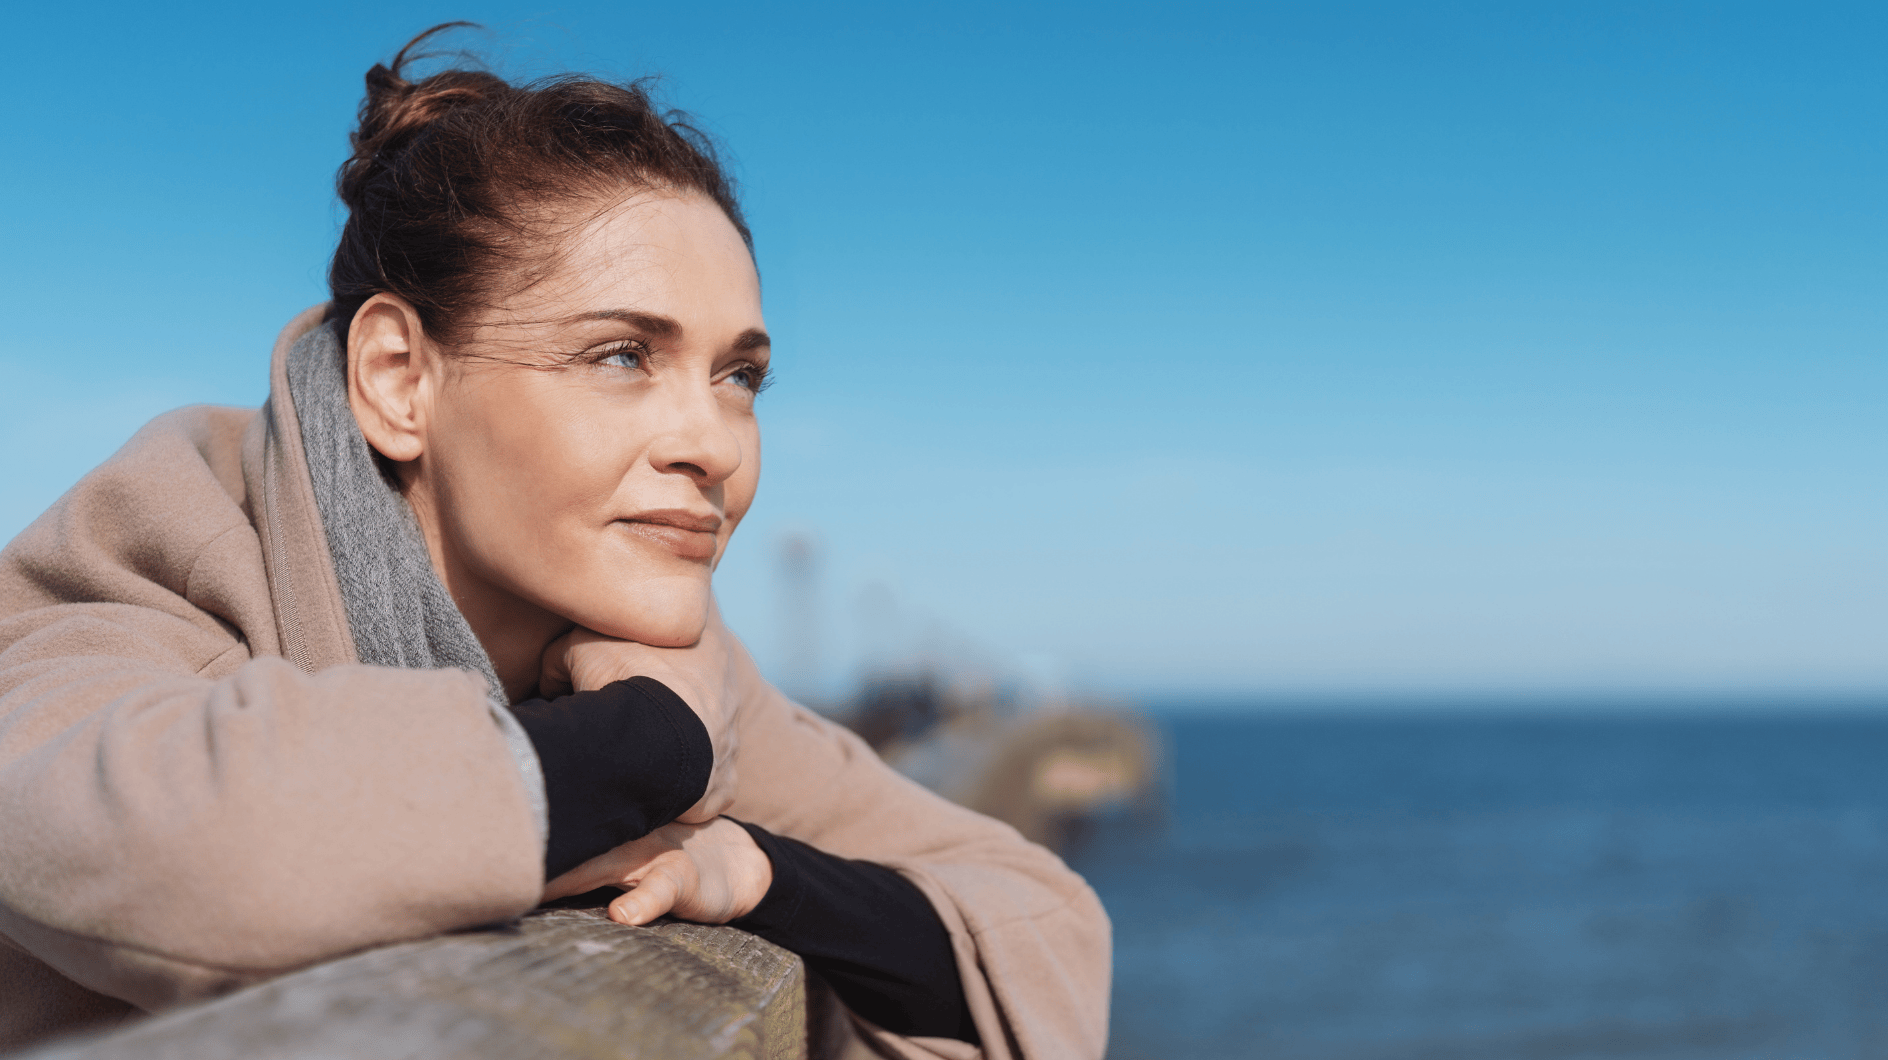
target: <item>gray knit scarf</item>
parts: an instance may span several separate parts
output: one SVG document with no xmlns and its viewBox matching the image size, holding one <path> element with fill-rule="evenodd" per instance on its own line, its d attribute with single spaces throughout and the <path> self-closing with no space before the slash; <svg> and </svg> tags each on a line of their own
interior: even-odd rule
<svg viewBox="0 0 1888 1060">
<path fill-rule="evenodd" d="M 485 677 L 491 697 L 492 715 L 503 733 L 525 782 L 541 838 L 547 834 L 546 802 L 540 765 L 528 737 L 508 708 L 499 679 L 485 650 L 436 574 L 409 504 L 383 479 L 348 404 L 345 351 L 333 321 L 311 329 L 295 343 L 288 354 L 287 375 L 315 495 L 359 660 L 365 664 L 411 669 L 462 669 Z"/>
</svg>

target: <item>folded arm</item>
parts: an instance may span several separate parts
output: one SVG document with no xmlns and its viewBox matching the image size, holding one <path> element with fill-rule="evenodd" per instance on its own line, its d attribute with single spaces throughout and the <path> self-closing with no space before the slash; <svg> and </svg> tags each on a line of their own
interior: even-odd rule
<svg viewBox="0 0 1888 1060">
<path fill-rule="evenodd" d="M 363 947 L 517 916 L 535 904 L 542 879 L 541 846 L 516 766 L 489 712 L 482 680 L 466 673 L 339 666 L 309 676 L 274 656 L 245 661 L 237 637 L 218 653 L 200 625 L 152 608 L 118 604 L 68 604 L 36 609 L 0 621 L 0 886 L 6 933 L 85 986 L 151 1009 Z"/>
<path fill-rule="evenodd" d="M 948 932 L 926 896 L 898 873 L 875 864 L 839 858 L 759 828 L 722 819 L 696 824 L 674 822 L 707 791 L 713 750 L 706 728 L 691 707 L 663 683 L 643 675 L 549 700 L 532 700 L 513 706 L 542 763 L 549 806 L 546 899 L 601 891 L 590 900 L 609 904 L 613 918 L 640 925 L 666 913 L 698 922 L 733 923 L 802 956 L 852 1009 L 892 1031 L 976 1041 Z"/>
</svg>

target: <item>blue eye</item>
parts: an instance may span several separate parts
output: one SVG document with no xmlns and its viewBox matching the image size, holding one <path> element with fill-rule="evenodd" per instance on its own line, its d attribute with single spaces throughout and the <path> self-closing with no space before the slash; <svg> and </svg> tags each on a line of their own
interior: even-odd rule
<svg viewBox="0 0 1888 1060">
<path fill-rule="evenodd" d="M 599 360 L 600 363 L 631 369 L 645 369 L 646 348 L 640 343 L 628 343 L 608 349 Z"/>
<path fill-rule="evenodd" d="M 726 379 L 756 394 L 765 389 L 767 384 L 765 369 L 751 365 L 747 365 L 737 369 L 729 374 Z"/>
</svg>

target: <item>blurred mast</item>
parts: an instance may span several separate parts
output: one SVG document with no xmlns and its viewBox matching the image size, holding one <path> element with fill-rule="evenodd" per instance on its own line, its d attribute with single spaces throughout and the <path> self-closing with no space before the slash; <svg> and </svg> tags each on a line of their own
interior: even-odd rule
<svg viewBox="0 0 1888 1060">
<path fill-rule="evenodd" d="M 810 534 L 791 532 L 781 536 L 778 552 L 780 683 L 783 692 L 801 703 L 816 707 L 822 699 L 819 652 L 818 559 L 816 543 Z"/>
</svg>

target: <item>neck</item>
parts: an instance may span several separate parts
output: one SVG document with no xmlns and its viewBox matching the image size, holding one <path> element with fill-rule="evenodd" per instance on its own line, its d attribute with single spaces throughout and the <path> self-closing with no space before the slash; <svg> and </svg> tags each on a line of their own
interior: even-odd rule
<svg viewBox="0 0 1888 1060">
<path fill-rule="evenodd" d="M 436 573 L 489 656 L 508 702 L 516 703 L 537 693 L 543 652 L 550 643 L 571 629 L 573 623 L 496 585 L 471 568 L 447 545 L 434 507 L 426 491 L 416 488 L 407 490 L 407 498 L 414 511 Z"/>
</svg>

